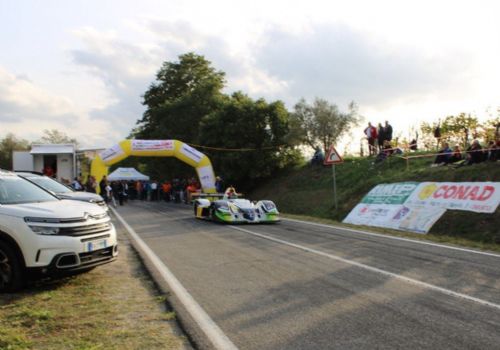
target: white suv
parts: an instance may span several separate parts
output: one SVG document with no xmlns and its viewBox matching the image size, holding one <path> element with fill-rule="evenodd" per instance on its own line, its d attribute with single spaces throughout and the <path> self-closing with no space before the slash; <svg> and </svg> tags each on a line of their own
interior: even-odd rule
<svg viewBox="0 0 500 350">
<path fill-rule="evenodd" d="M 0 291 L 11 291 L 20 288 L 28 275 L 49 275 L 63 272 L 88 270 L 95 266 L 115 260 L 118 253 L 116 231 L 106 211 L 101 207 L 94 204 L 79 201 L 61 200 L 44 190 L 11 172 L 0 170 Z"/>
</svg>

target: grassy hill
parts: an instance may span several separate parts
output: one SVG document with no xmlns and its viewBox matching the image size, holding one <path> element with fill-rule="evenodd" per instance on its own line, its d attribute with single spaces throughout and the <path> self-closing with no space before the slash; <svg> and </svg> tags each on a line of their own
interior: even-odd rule
<svg viewBox="0 0 500 350">
<path fill-rule="evenodd" d="M 273 179 L 265 183 L 250 194 L 250 198 L 266 198 L 275 201 L 281 212 L 286 213 L 341 221 L 362 198 L 369 191 L 377 184 L 410 181 L 500 181 L 500 163 L 485 163 L 456 168 L 450 167 L 430 167 L 434 159 L 428 158 L 411 159 L 408 169 L 405 159 L 398 158 L 390 158 L 380 164 L 373 164 L 373 158 L 351 158 L 336 167 L 338 198 L 339 206 L 337 212 L 334 208 L 332 171 L 331 167 L 304 165 L 276 175 Z M 482 214 L 460 211 L 447 211 L 431 230 L 430 236 L 448 236 L 462 238 L 478 242 L 500 244 L 500 208 L 493 214 Z"/>
</svg>

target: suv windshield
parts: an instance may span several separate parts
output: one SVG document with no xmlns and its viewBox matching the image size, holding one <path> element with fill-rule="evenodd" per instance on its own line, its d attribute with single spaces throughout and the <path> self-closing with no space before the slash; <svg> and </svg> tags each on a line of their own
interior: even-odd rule
<svg viewBox="0 0 500 350">
<path fill-rule="evenodd" d="M 73 191 L 64 185 L 55 180 L 52 179 L 48 177 L 40 176 L 36 176 L 22 175 L 20 176 L 24 177 L 30 181 L 43 188 L 52 192 L 57 193 L 64 193 L 73 192 Z"/>
<path fill-rule="evenodd" d="M 56 201 L 58 199 L 47 192 L 26 180 L 23 179 L 17 176 L 0 176 L 0 204 L 4 205 L 11 204 L 16 204 L 38 202 Z"/>
</svg>

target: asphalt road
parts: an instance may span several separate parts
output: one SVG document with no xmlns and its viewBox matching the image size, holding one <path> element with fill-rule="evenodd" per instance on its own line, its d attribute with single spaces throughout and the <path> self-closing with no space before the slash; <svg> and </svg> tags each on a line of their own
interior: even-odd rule
<svg viewBox="0 0 500 350">
<path fill-rule="evenodd" d="M 194 298 L 239 349 L 500 349 L 500 256 L 481 254 L 350 232 L 344 230 L 287 221 L 274 225 L 258 225 L 228 226 L 194 219 L 191 208 L 187 205 L 143 202 L 131 202 L 118 208 L 118 212 L 169 268 Z"/>
</svg>

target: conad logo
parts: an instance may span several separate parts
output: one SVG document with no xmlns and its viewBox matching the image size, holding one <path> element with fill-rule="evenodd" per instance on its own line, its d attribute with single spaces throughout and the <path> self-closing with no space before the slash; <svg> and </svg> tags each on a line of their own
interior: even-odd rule
<svg viewBox="0 0 500 350">
<path fill-rule="evenodd" d="M 485 201 L 492 197 L 495 192 L 495 187 L 488 185 L 478 186 L 480 185 L 443 185 L 437 186 L 436 184 L 432 184 L 425 187 L 419 194 L 419 198 L 422 200 L 429 198 L 431 196 L 435 199 L 451 199 L 455 200 L 478 201 Z"/>
<path fill-rule="evenodd" d="M 438 187 L 437 185 L 433 183 L 425 186 L 418 195 L 420 200 L 424 200 L 428 198 L 435 192 Z"/>
</svg>

